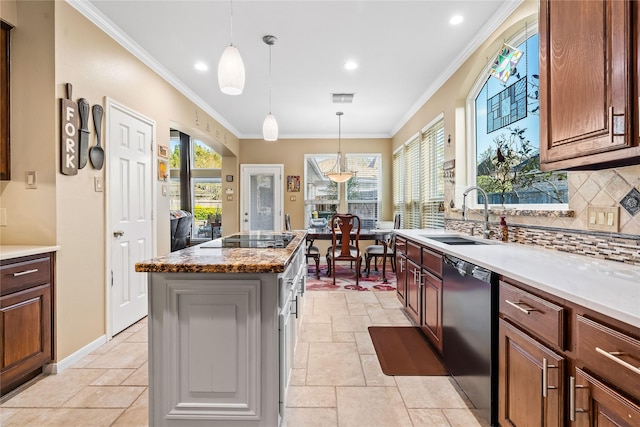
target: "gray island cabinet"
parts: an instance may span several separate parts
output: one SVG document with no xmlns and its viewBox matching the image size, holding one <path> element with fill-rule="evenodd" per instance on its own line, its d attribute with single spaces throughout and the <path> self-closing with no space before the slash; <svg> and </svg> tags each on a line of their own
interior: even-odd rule
<svg viewBox="0 0 640 427">
<path fill-rule="evenodd" d="M 261 243 L 244 245 L 230 238 L 216 240 L 136 264 L 136 271 L 149 273 L 149 414 L 151 426 L 206 426 L 271 427 L 279 425 L 282 416 L 297 337 L 299 313 L 306 280 L 306 264 L 304 254 L 305 231 L 287 232 L 284 247 L 281 240 L 275 245 Z M 264 239 L 268 232 L 235 234 L 251 241 L 251 236 Z M 283 234 L 271 232 L 275 237 Z"/>
</svg>

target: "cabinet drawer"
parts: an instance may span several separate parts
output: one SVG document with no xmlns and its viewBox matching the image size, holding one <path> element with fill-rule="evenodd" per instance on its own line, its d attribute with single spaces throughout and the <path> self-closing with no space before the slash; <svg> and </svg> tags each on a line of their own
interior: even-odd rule
<svg viewBox="0 0 640 427">
<path fill-rule="evenodd" d="M 51 282 L 51 264 L 49 255 L 44 257 L 37 257 L 13 263 L 10 263 L 0 266 L 0 295 L 6 295 L 20 290 L 39 285 Z"/>
<path fill-rule="evenodd" d="M 406 254 L 407 249 L 406 248 L 406 243 L 407 243 L 406 239 L 397 236 L 395 240 L 395 250 L 396 254 Z"/>
<path fill-rule="evenodd" d="M 538 297 L 528 292 L 510 285 L 500 280 L 499 288 L 500 294 L 499 309 L 503 316 L 508 318 L 513 322 L 518 324 L 534 335 L 561 349 L 566 349 L 566 322 L 567 310 L 560 306 Z"/>
<path fill-rule="evenodd" d="M 640 381 L 640 340 L 585 317 L 577 315 L 577 352 L 579 362 L 589 371 L 606 380 L 620 389 L 640 400 L 640 389 L 638 385 Z"/>
<path fill-rule="evenodd" d="M 410 241 L 407 241 L 407 257 L 411 260 L 417 265 L 421 265 L 421 253 L 422 247 Z"/>
<path fill-rule="evenodd" d="M 441 254 L 432 251 L 428 249 L 422 248 L 422 266 L 431 272 L 442 278 L 442 262 L 443 258 Z"/>
</svg>

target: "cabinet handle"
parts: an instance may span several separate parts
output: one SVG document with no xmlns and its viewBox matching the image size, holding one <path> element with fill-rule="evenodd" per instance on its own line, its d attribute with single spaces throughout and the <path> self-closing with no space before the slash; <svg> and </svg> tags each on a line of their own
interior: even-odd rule
<svg viewBox="0 0 640 427">
<path fill-rule="evenodd" d="M 521 302 L 514 302 L 507 300 L 505 300 L 506 303 L 523 312 L 528 315 L 532 312 L 537 310 Z M 528 308 L 525 308 L 521 307 L 521 305 L 523 305 Z"/>
<path fill-rule="evenodd" d="M 583 389 L 588 387 L 581 385 L 576 385 L 576 380 L 574 376 L 570 376 L 569 381 L 569 398 L 570 402 L 569 415 L 570 421 L 574 422 L 576 418 L 576 413 L 586 413 L 590 411 L 581 408 L 576 408 L 576 389 L 579 388 Z"/>
<path fill-rule="evenodd" d="M 13 273 L 13 277 L 17 277 L 21 276 L 38 272 L 38 269 L 33 269 L 29 270 Z"/>
<path fill-rule="evenodd" d="M 290 312 L 292 312 L 293 315 L 294 313 L 296 320 L 298 317 L 298 297 L 297 294 L 294 300 L 293 300 L 291 305 Z M 293 311 L 293 303 L 295 300 L 295 311 Z"/>
<path fill-rule="evenodd" d="M 616 363 L 621 365 L 635 373 L 640 375 L 640 368 L 637 367 L 615 356 L 621 356 L 626 354 L 623 352 L 608 352 L 598 347 L 595 347 L 596 352 L 597 352 L 615 362 Z"/>
<path fill-rule="evenodd" d="M 404 259 L 402 258 L 400 258 L 400 272 L 402 273 L 404 270 Z"/>
<path fill-rule="evenodd" d="M 547 358 L 543 358 L 542 363 L 543 361 L 542 383 L 542 394 L 543 398 L 546 398 L 548 394 L 548 390 L 553 389 L 557 389 L 557 387 L 555 386 L 549 386 L 548 383 L 548 369 L 554 369 L 558 367 L 555 365 L 549 365 L 548 362 Z"/>
</svg>

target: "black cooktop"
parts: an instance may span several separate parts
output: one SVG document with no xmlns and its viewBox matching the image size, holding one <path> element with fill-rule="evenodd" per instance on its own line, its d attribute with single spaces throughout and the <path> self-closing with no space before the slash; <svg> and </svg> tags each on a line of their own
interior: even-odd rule
<svg viewBox="0 0 640 427">
<path fill-rule="evenodd" d="M 257 231 L 247 233 L 231 235 L 222 239 L 221 247 L 226 248 L 284 248 L 293 240 L 294 235 L 290 233 L 272 232 Z"/>
</svg>

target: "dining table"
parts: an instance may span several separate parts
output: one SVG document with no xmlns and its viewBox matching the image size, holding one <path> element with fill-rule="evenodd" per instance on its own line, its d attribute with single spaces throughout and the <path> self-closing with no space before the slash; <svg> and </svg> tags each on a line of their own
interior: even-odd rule
<svg viewBox="0 0 640 427">
<path fill-rule="evenodd" d="M 382 245 L 384 254 L 383 258 L 382 275 L 383 283 L 388 283 L 385 270 L 388 246 L 387 242 L 390 236 L 394 231 L 390 229 L 360 229 L 359 240 L 374 240 Z M 307 250 L 312 247 L 315 240 L 333 240 L 333 235 L 332 231 L 329 227 L 319 228 L 308 228 L 306 237 L 307 243 Z M 356 232 L 355 231 L 351 233 L 355 240 Z M 337 236 L 341 235 L 341 231 L 336 231 Z"/>
</svg>

